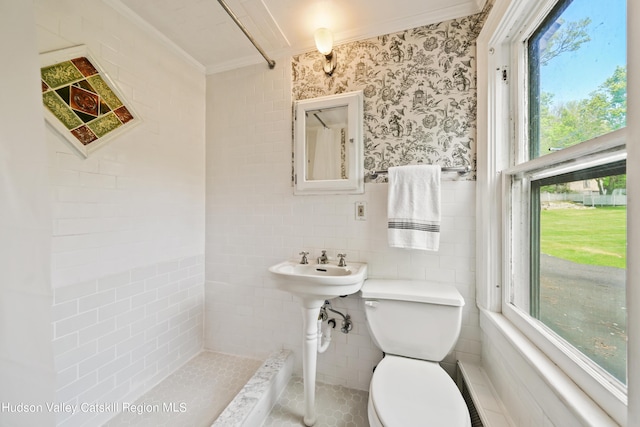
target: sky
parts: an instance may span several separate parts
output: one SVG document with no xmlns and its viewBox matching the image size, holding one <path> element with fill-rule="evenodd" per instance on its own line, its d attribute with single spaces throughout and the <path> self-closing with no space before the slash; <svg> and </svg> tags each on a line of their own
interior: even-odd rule
<svg viewBox="0 0 640 427">
<path fill-rule="evenodd" d="M 541 69 L 541 77 L 542 91 L 554 94 L 554 103 L 558 103 L 588 98 L 589 94 L 598 88 L 605 80 L 611 76 L 617 66 L 626 66 L 626 0 L 574 0 L 572 4 L 563 12 L 562 17 L 566 22 L 577 21 L 585 17 L 591 17 L 591 23 L 588 28 L 591 41 L 585 43 L 576 52 L 566 52 L 553 59 Z"/>
</svg>

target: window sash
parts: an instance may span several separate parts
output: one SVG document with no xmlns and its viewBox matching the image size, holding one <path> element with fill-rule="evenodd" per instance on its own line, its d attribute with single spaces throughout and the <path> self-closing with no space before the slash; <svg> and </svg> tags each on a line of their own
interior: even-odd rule
<svg viewBox="0 0 640 427">
<path fill-rule="evenodd" d="M 593 165 L 615 162 L 626 158 L 626 144 L 627 132 L 625 127 L 553 153 L 527 161 L 521 162 L 513 166 L 503 169 L 503 173 L 510 176 L 521 177 L 525 175 L 532 179 L 540 179 L 546 175 L 553 175 L 561 173 L 560 171 L 569 172 L 587 167 L 589 161 Z M 576 159 L 582 159 L 579 163 Z"/>
<path fill-rule="evenodd" d="M 525 162 L 502 171 L 502 197 L 505 216 L 503 232 L 504 263 L 503 314 L 582 388 L 610 414 L 622 414 L 626 413 L 627 393 L 626 386 L 622 384 L 610 374 L 555 333 L 522 307 L 531 307 L 531 303 L 536 301 L 536 295 L 531 293 L 532 270 L 529 266 L 533 252 L 531 232 L 532 198 L 532 181 L 551 182 L 561 176 L 573 173 L 579 174 L 582 170 L 614 164 L 618 167 L 626 158 L 626 151 L 624 143 L 626 132 L 624 128 L 619 130 L 548 155 Z"/>
<path fill-rule="evenodd" d="M 529 181 L 529 245 L 530 252 L 529 259 L 530 270 L 529 279 L 529 314 L 535 319 L 539 320 L 542 325 L 550 334 L 555 335 L 566 344 L 567 349 L 573 352 L 577 352 L 584 361 L 594 367 L 605 377 L 610 377 L 617 381 L 616 377 L 590 357 L 587 353 L 579 350 L 574 342 L 569 341 L 560 334 L 553 331 L 551 325 L 541 320 L 541 281 L 542 277 L 541 266 L 541 233 L 542 229 L 540 220 L 541 210 L 541 203 L 540 196 L 542 187 L 554 184 L 581 181 L 617 175 L 626 175 L 626 160 L 620 160 L 612 163 L 606 163 L 569 172 L 549 176 L 539 179 Z M 621 384 L 624 390 L 627 384 Z"/>
<path fill-rule="evenodd" d="M 623 161 L 616 161 L 596 166 L 578 169 L 574 171 L 553 175 L 535 180 L 536 186 L 542 187 L 543 186 L 572 181 L 588 180 L 591 179 L 609 176 L 626 174 L 626 161 L 622 160 Z"/>
</svg>

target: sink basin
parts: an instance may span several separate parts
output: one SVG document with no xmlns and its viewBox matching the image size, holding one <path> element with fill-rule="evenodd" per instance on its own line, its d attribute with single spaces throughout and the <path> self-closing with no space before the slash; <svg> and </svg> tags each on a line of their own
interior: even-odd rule
<svg viewBox="0 0 640 427">
<path fill-rule="evenodd" d="M 286 261 L 270 267 L 269 271 L 276 274 L 280 280 L 276 283 L 280 289 L 290 292 L 302 298 L 309 297 L 324 299 L 328 299 L 344 295 L 348 295 L 358 292 L 367 276 L 367 264 L 351 262 L 345 267 L 339 267 L 334 264 L 301 264 L 296 261 Z"/>
</svg>

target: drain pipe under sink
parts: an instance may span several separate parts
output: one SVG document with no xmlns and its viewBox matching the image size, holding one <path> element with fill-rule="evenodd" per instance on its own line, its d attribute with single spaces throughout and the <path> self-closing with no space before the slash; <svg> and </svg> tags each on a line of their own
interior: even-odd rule
<svg viewBox="0 0 640 427">
<path fill-rule="evenodd" d="M 330 345 L 331 341 L 331 333 L 332 327 L 329 325 L 327 325 L 327 329 L 325 333 L 322 328 L 322 324 L 323 322 L 321 318 L 317 322 L 317 326 L 318 330 L 317 335 L 318 344 L 317 345 L 317 349 L 318 353 L 324 353 Z M 333 323 L 335 327 L 335 320 Z"/>
</svg>

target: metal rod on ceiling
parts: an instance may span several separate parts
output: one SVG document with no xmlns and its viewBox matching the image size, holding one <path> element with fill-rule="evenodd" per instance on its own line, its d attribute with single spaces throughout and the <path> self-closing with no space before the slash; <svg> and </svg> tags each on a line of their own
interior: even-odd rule
<svg viewBox="0 0 640 427">
<path fill-rule="evenodd" d="M 244 25 L 240 22 L 238 18 L 225 2 L 224 0 L 218 0 L 218 1 L 232 19 L 243 32 L 249 40 L 259 52 L 267 62 L 270 69 L 274 68 L 276 64 L 274 60 L 270 59 L 248 31 Z"/>
</svg>

